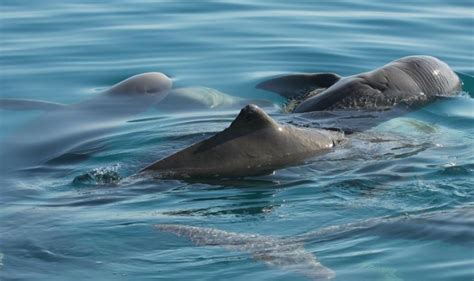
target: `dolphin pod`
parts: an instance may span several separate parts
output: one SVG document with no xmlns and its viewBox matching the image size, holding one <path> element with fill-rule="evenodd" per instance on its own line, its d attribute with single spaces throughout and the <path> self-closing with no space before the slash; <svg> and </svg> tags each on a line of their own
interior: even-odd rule
<svg viewBox="0 0 474 281">
<path fill-rule="evenodd" d="M 155 105 L 165 111 L 173 106 L 179 110 L 181 104 L 197 109 L 224 108 L 238 106 L 249 102 L 208 88 L 178 89 L 171 91 L 172 81 L 162 73 L 145 73 L 130 77 L 91 99 L 71 105 L 25 100 L 0 99 L 0 108 L 17 110 L 26 109 L 41 109 L 47 111 L 40 118 L 20 129 L 2 143 L 5 148 L 1 153 L 2 159 L 11 159 L 8 167 L 41 164 L 65 154 L 80 150 L 83 145 L 109 132 L 113 124 L 137 114 Z M 460 78 L 443 62 L 430 56 L 411 56 L 396 60 L 372 71 L 346 77 L 341 77 L 333 73 L 295 74 L 274 78 L 258 84 L 257 88 L 276 92 L 295 102 L 293 112 L 311 112 L 312 119 L 336 112 L 364 112 L 363 117 L 374 121 L 395 117 L 390 114 L 376 114 L 367 118 L 365 112 L 399 108 L 401 104 L 410 109 L 426 104 L 441 96 L 452 96 L 461 90 Z M 343 138 L 342 134 L 331 131 L 299 128 L 294 126 L 279 124 L 258 107 L 251 105 L 243 108 L 230 127 L 207 140 L 201 142 L 154 163 L 141 170 L 139 174 L 151 174 L 159 178 L 216 177 L 238 177 L 267 174 L 277 169 L 300 163 L 309 157 L 327 152 Z M 346 115 L 337 121 L 357 127 L 360 119 L 349 123 Z M 256 100 L 265 106 L 269 102 Z M 324 114 L 313 114 L 318 111 Z"/>
<path fill-rule="evenodd" d="M 90 99 L 76 104 L 68 105 L 46 101 L 4 98 L 0 99 L 0 109 L 21 111 L 30 110 L 37 110 L 45 112 L 40 118 L 19 129 L 1 143 L 8 148 L 0 152 L 0 156 L 11 159 L 7 165 L 2 165 L 2 171 L 6 171 L 29 168 L 53 160 L 66 154 L 77 154 L 90 149 L 82 144 L 91 141 L 110 132 L 110 125 L 120 120 L 125 121 L 130 117 L 153 107 L 162 113 L 173 113 L 185 111 L 222 110 L 229 110 L 239 108 L 251 102 L 266 107 L 275 107 L 271 101 L 260 99 L 248 100 L 223 93 L 217 90 L 205 87 L 189 87 L 172 89 L 172 81 L 165 74 L 153 72 L 136 75 L 122 81 Z M 31 142 L 26 141 L 34 136 Z"/>
<path fill-rule="evenodd" d="M 300 163 L 307 158 L 326 152 L 341 140 L 342 136 L 333 132 L 314 129 L 304 129 L 289 125 L 281 125 L 269 117 L 264 111 L 252 104 L 243 108 L 230 127 L 208 139 L 193 145 L 142 169 L 139 174 L 151 174 L 156 177 L 166 178 L 209 177 L 240 177 L 267 174 L 279 168 Z M 372 121 L 378 119 L 366 116 L 366 111 L 394 109 L 404 105 L 410 109 L 433 102 L 437 97 L 454 95 L 461 90 L 461 82 L 457 75 L 443 62 L 431 56 L 411 56 L 399 59 L 372 71 L 343 78 L 333 73 L 299 74 L 280 77 L 260 83 L 257 88 L 274 91 L 288 98 L 296 98 L 297 105 L 293 112 L 324 111 L 364 111 L 363 117 Z M 393 112 L 379 114 L 380 120 L 394 117 Z"/>
<path fill-rule="evenodd" d="M 222 247 L 228 250 L 250 253 L 253 258 L 270 266 L 304 275 L 314 280 L 328 280 L 336 276 L 335 272 L 323 265 L 309 252 L 304 247 L 304 242 L 329 241 L 354 235 L 363 235 L 392 236 L 399 239 L 435 240 L 472 245 L 474 240 L 474 207 L 470 205 L 450 210 L 428 212 L 416 214 L 373 218 L 340 225 L 334 225 L 292 237 L 275 237 L 252 234 L 240 234 L 217 229 L 175 224 L 158 224 L 154 226 L 158 231 L 186 238 L 195 244 L 201 246 L 211 246 Z"/>
<path fill-rule="evenodd" d="M 280 124 L 255 105 L 246 105 L 228 128 L 212 137 L 193 145 L 148 166 L 141 170 L 138 175 L 150 174 L 158 178 L 217 177 L 239 177 L 266 174 L 280 168 L 300 163 L 309 157 L 329 152 L 345 138 L 342 133 L 326 130 L 304 128 Z M 0 99 L 0 107 L 14 110 L 31 109 L 41 109 L 47 112 L 33 122 L 20 129 L 2 143 L 1 159 L 8 159 L 8 168 L 18 166 L 27 168 L 78 150 L 85 142 L 102 137 L 114 128 L 113 124 L 124 120 L 157 104 L 167 96 L 172 86 L 171 80 L 162 73 L 145 73 L 128 78 L 93 98 L 77 104 L 67 105 L 27 100 Z M 451 96 L 460 91 L 460 79 L 446 64 L 435 58 L 424 56 L 413 56 L 400 59 L 372 71 L 347 77 L 341 77 L 333 73 L 299 74 L 275 78 L 261 83 L 257 88 L 273 91 L 295 101 L 294 113 L 316 111 L 359 110 L 376 110 L 404 105 L 414 107 L 427 104 L 441 96 Z M 155 225 L 158 230 L 189 238 L 195 244 L 221 246 L 228 249 L 249 252 L 254 258 L 267 264 L 303 274 L 316 280 L 334 278 L 334 272 L 318 262 L 314 256 L 303 248 L 304 241 L 324 238 L 330 236 L 373 230 L 383 234 L 390 233 L 394 225 L 403 225 L 409 230 L 417 229 L 421 222 L 427 223 L 426 227 L 436 228 L 438 212 L 410 217 L 380 218 L 322 229 L 292 238 L 276 238 L 251 234 L 241 234 L 208 228 L 180 225 Z M 224 106 L 242 104 L 242 100 L 225 100 L 218 102 Z M 471 241 L 474 236 L 471 226 L 462 233 Z M 176 97 L 192 100 L 186 93 L 179 92 Z M 419 238 L 425 238 L 426 231 L 414 235 Z M 208 106 L 209 102 L 197 101 L 196 104 Z M 453 239 L 448 235 L 440 239 Z M 472 208 L 466 211 L 472 216 Z"/>
<path fill-rule="evenodd" d="M 139 175 L 150 173 L 159 177 L 185 178 L 190 177 L 240 177 L 269 173 L 275 169 L 299 163 L 312 156 L 321 154 L 329 151 L 345 137 L 340 133 L 324 130 L 300 128 L 294 126 L 279 124 L 254 104 L 244 107 L 228 128 L 212 137 L 193 145 L 148 166 L 140 171 Z M 455 95 L 461 90 L 461 83 L 457 75 L 444 63 L 433 57 L 421 56 L 415 56 L 399 59 L 373 71 L 343 78 L 335 74 L 308 74 L 287 76 L 274 79 L 258 84 L 258 88 L 274 91 L 288 98 L 296 99 L 295 113 L 315 111 L 358 110 L 376 110 L 396 107 L 402 105 L 411 108 L 425 105 L 439 97 Z M 210 228 L 172 224 L 159 224 L 154 227 L 160 231 L 187 238 L 196 245 L 205 246 L 219 246 L 229 250 L 247 252 L 255 259 L 271 266 L 298 273 L 315 280 L 327 280 L 335 277 L 335 272 L 319 262 L 313 254 L 304 249 L 304 243 L 308 241 L 334 239 L 343 235 L 350 235 L 368 232 L 380 235 L 393 235 L 404 238 L 445 240 L 460 243 L 473 243 L 472 219 L 467 227 L 462 219 L 472 218 L 474 209 L 470 206 L 453 210 L 392 217 L 384 217 L 328 227 L 290 238 L 278 238 L 252 234 L 243 234 Z M 446 230 L 454 226 L 457 230 L 452 233 Z"/>
</svg>

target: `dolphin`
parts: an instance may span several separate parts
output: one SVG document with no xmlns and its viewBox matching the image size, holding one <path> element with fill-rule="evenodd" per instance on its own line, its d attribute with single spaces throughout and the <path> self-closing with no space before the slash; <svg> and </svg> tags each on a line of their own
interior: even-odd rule
<svg viewBox="0 0 474 281">
<path fill-rule="evenodd" d="M 408 56 L 393 61 L 377 69 L 370 71 L 346 77 L 342 77 L 334 73 L 295 74 L 275 78 L 259 83 L 256 88 L 274 92 L 293 100 L 289 110 L 297 113 L 326 110 L 369 109 L 381 109 L 392 108 L 398 105 L 404 105 L 410 108 L 425 105 L 433 101 L 438 97 L 453 96 L 461 91 L 461 81 L 448 65 L 435 57 L 427 56 Z"/>
<path fill-rule="evenodd" d="M 171 90 L 169 94 L 160 102 L 156 104 L 155 108 L 161 112 L 181 112 L 183 111 L 222 110 L 240 109 L 248 104 L 255 104 L 261 107 L 274 107 L 274 105 L 271 101 L 260 99 L 251 99 L 251 100 L 233 96 L 212 88 L 200 86 L 195 86 L 191 87 L 184 87 Z"/>
<path fill-rule="evenodd" d="M 335 276 L 334 272 L 317 261 L 314 255 L 304 249 L 303 243 L 288 240 L 253 234 L 242 234 L 210 228 L 171 224 L 158 224 L 154 227 L 161 232 L 171 233 L 179 237 L 184 237 L 190 239 L 194 244 L 202 246 L 218 246 L 233 251 L 237 251 L 250 253 L 254 259 L 260 261 L 269 266 L 279 268 L 304 275 L 314 280 L 326 280 L 331 279 Z"/>
<path fill-rule="evenodd" d="M 337 273 L 318 262 L 314 256 L 304 248 L 304 243 L 312 242 L 330 241 L 356 235 L 373 235 L 394 237 L 398 239 L 436 240 L 465 245 L 471 249 L 474 239 L 474 207 L 469 205 L 447 210 L 433 211 L 386 217 L 377 217 L 344 224 L 325 227 L 291 237 L 276 237 L 253 234 L 229 232 L 212 228 L 173 224 L 158 224 L 153 226 L 159 231 L 173 234 L 179 237 L 185 237 L 195 244 L 202 246 L 217 246 L 228 250 L 246 252 L 250 253 L 254 259 L 262 262 L 269 266 L 277 267 L 287 271 L 295 272 L 306 276 L 314 280 L 325 280 L 334 278 Z"/>
<path fill-rule="evenodd" d="M 76 104 L 66 105 L 30 100 L 0 99 L 0 109 L 18 110 L 33 109 L 47 111 L 35 120 L 7 136 L 1 143 L 0 159 L 2 159 L 0 167 L 1 171 L 9 171 L 30 168 L 43 164 L 66 154 L 73 154 L 82 149 L 88 143 L 96 141 L 111 131 L 119 124 L 132 116 L 142 112 L 164 98 L 172 87 L 172 82 L 165 74 L 154 72 L 135 75 L 116 84 L 109 89 L 90 99 Z"/>
<path fill-rule="evenodd" d="M 228 128 L 210 138 L 197 143 L 172 155 L 158 161 L 140 170 L 139 175 L 147 174 L 159 178 L 219 177 L 223 178 L 270 174 L 276 169 L 300 163 L 309 157 L 329 152 L 337 144 L 343 140 L 343 133 L 305 128 L 299 128 L 295 126 L 279 124 L 269 116 L 259 107 L 251 104 L 244 107 Z"/>
</svg>

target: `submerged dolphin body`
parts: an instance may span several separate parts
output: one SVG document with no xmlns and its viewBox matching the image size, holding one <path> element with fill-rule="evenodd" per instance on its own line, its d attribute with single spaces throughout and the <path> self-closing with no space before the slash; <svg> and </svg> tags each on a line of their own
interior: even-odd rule
<svg viewBox="0 0 474 281">
<path fill-rule="evenodd" d="M 325 110 L 374 109 L 392 108 L 397 105 L 422 106 L 441 96 L 451 96 L 457 94 L 461 89 L 461 82 L 459 78 L 450 68 L 447 64 L 436 58 L 429 56 L 408 56 L 391 62 L 375 70 L 346 77 L 342 77 L 332 73 L 296 74 L 279 77 L 265 81 L 257 85 L 257 88 L 278 93 L 287 98 L 296 100 L 296 106 L 292 111 L 296 113 Z"/>
<path fill-rule="evenodd" d="M 258 107 L 254 105 L 248 105 L 242 109 L 237 117 L 228 128 L 212 137 L 200 142 L 152 164 L 141 170 L 140 174 L 150 174 L 155 177 L 164 178 L 213 177 L 238 177 L 267 174 L 279 168 L 300 163 L 306 158 L 331 151 L 334 145 L 341 141 L 343 137 L 342 133 L 314 129 L 300 128 L 290 125 L 279 124 Z"/>
<path fill-rule="evenodd" d="M 168 77 L 161 73 L 145 73 L 133 76 L 113 86 L 109 89 L 91 99 L 72 105 L 64 105 L 37 101 L 0 99 L 0 108 L 13 110 L 32 109 L 46 110 L 46 112 L 30 123 L 16 131 L 1 142 L 0 159 L 3 159 L 0 168 L 3 172 L 34 167 L 69 153 L 73 154 L 82 149 L 85 144 L 96 141 L 108 133 L 117 126 L 118 122 L 122 122 L 132 116 L 142 112 L 165 97 L 171 88 L 172 82 Z"/>
<path fill-rule="evenodd" d="M 264 236 L 252 234 L 240 234 L 216 229 L 196 227 L 192 226 L 167 224 L 154 225 L 157 230 L 174 234 L 181 237 L 185 237 L 191 240 L 194 244 L 202 246 L 218 246 L 230 250 L 250 253 L 253 258 L 264 263 L 269 266 L 276 267 L 286 270 L 302 274 L 314 280 L 325 280 L 333 278 L 335 275 L 333 271 L 324 266 L 309 252 L 304 249 L 302 243 Z"/>
<path fill-rule="evenodd" d="M 175 224 L 159 224 L 154 227 L 162 232 L 171 233 L 180 237 L 185 237 L 197 245 L 204 246 L 218 246 L 233 251 L 249 252 L 253 258 L 268 265 L 305 275 L 314 280 L 325 280 L 334 278 L 335 272 L 319 263 L 311 253 L 305 250 L 303 246 L 305 242 L 326 241 L 356 235 L 373 235 L 394 237 L 398 239 L 437 240 L 472 246 L 474 242 L 474 206 L 468 206 L 450 210 L 438 211 L 409 215 L 404 215 L 393 217 L 382 217 L 359 221 L 351 223 L 326 227 L 294 237 L 282 238 L 252 234 L 242 234 L 215 229 Z"/>
<path fill-rule="evenodd" d="M 210 110 L 219 110 L 240 109 L 248 104 L 255 104 L 261 107 L 273 107 L 275 106 L 271 101 L 259 99 L 260 100 L 250 100 L 230 95 L 208 87 L 194 86 L 196 87 L 188 87 L 173 89 L 161 102 L 156 105 L 156 109 L 159 111 L 168 112 L 193 111 Z"/>
</svg>

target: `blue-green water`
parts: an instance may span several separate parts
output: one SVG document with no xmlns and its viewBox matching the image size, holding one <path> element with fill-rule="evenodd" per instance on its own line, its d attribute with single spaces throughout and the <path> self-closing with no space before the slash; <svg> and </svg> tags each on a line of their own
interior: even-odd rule
<svg viewBox="0 0 474 281">
<path fill-rule="evenodd" d="M 305 241 L 304 248 L 337 274 L 335 280 L 470 280 L 474 278 L 473 219 L 457 214 L 473 208 L 474 138 L 474 101 L 467 93 L 381 124 L 368 132 L 353 137 L 347 144 L 324 156 L 310 160 L 306 164 L 277 171 L 272 175 L 235 181 L 191 182 L 171 180 L 130 182 L 111 186 L 88 181 L 73 182 L 74 178 L 96 169 L 119 173 L 124 179 L 153 161 L 224 129 L 239 111 L 215 112 L 164 113 L 151 109 L 118 124 L 97 139 L 92 140 L 86 157 L 61 161 L 2 178 L 0 193 L 0 278 L 4 280 L 308 280 L 304 275 L 266 266 L 247 253 L 226 250 L 216 246 L 197 246 L 185 239 L 155 230 L 152 226 L 159 223 L 173 223 L 215 228 L 228 231 L 289 238 L 327 227 L 387 216 L 391 217 L 442 211 L 455 213 L 417 232 L 417 222 L 412 225 L 392 223 L 388 229 L 368 229 L 321 239 L 313 235 Z M 172 77 L 176 86 L 207 86 L 239 97 L 268 99 L 281 102 L 275 95 L 253 89 L 260 80 L 280 73 L 329 71 L 347 75 L 369 70 L 406 55 L 421 54 L 436 56 L 449 64 L 455 71 L 474 76 L 474 9 L 472 1 L 305 1 L 125 1 L 3 1 L 0 12 L 0 80 L 2 97 L 36 99 L 70 104 L 90 98 L 103 89 L 133 74 L 158 70 Z M 0 111 L 0 136 L 3 140 L 40 116 L 42 112 Z M 280 120 L 292 119 L 275 109 L 271 115 Z M 0 159 L 2 165 L 8 166 L 12 159 Z M 472 94 L 473 88 L 466 83 L 465 90 Z M 44 136 L 31 135 L 41 141 Z"/>
</svg>

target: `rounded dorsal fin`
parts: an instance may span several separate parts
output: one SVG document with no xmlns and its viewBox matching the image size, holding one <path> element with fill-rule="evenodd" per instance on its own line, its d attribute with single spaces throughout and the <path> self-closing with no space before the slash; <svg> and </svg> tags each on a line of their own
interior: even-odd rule
<svg viewBox="0 0 474 281">
<path fill-rule="evenodd" d="M 252 130 L 261 129 L 269 127 L 275 128 L 279 126 L 277 122 L 276 122 L 266 113 L 260 108 L 256 105 L 250 104 L 241 109 L 239 114 L 235 120 L 230 125 L 229 129 L 234 130 L 232 129 L 245 130 Z"/>
</svg>

